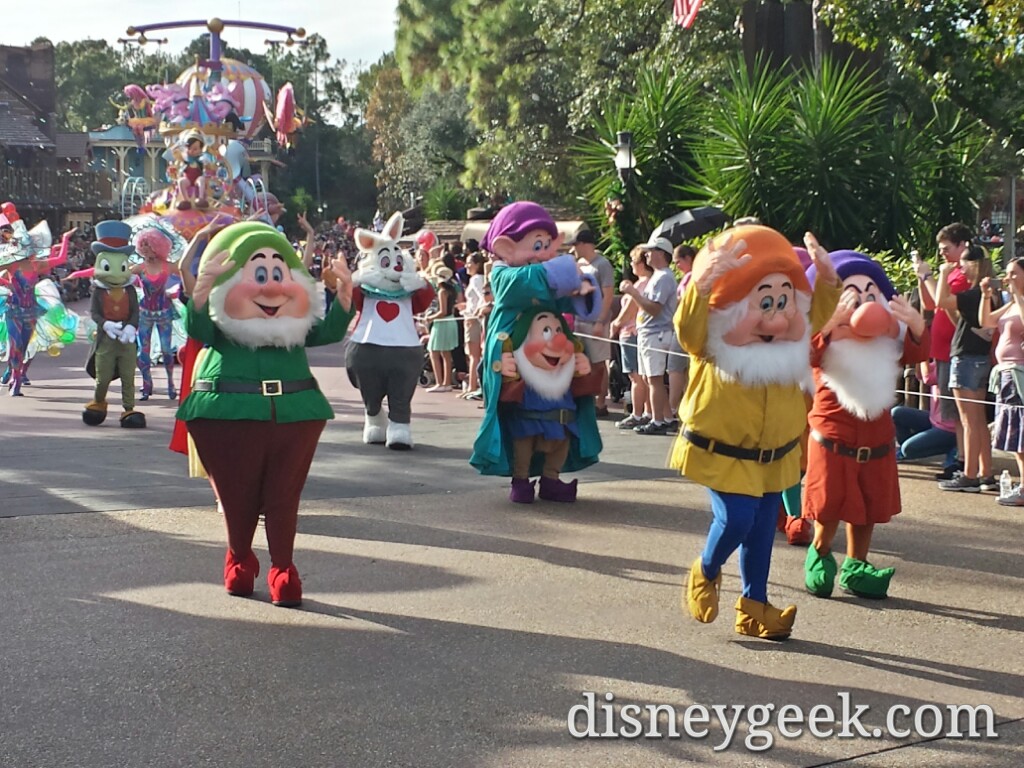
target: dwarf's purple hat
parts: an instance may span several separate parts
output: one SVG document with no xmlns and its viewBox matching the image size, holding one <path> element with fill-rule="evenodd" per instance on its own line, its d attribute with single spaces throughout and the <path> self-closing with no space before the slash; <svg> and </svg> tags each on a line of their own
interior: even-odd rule
<svg viewBox="0 0 1024 768">
<path fill-rule="evenodd" d="M 864 254 L 851 250 L 838 250 L 830 253 L 831 260 L 841 281 L 853 275 L 861 275 L 869 277 L 876 285 L 886 299 L 890 300 L 896 295 L 896 291 L 881 265 Z M 816 276 L 816 268 L 813 264 L 807 271 L 808 279 L 813 286 Z"/>
<path fill-rule="evenodd" d="M 492 221 L 480 244 L 481 249 L 493 253 L 492 243 L 499 237 L 506 236 L 517 242 L 529 232 L 538 229 L 544 230 L 554 238 L 558 236 L 558 231 L 555 223 L 548 211 L 537 203 L 523 201 L 509 204 L 500 210 Z"/>
<path fill-rule="evenodd" d="M 805 271 L 811 267 L 813 262 L 808 252 L 804 247 L 798 246 L 794 246 L 794 250 L 800 262 L 802 267 Z"/>
</svg>

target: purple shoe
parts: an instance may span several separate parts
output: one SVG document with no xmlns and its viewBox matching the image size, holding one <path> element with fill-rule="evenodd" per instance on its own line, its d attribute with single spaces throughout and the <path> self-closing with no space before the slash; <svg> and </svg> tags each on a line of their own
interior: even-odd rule
<svg viewBox="0 0 1024 768">
<path fill-rule="evenodd" d="M 558 502 L 574 502 L 577 497 L 577 480 L 575 479 L 568 484 L 556 478 L 541 477 L 539 487 L 539 496 L 541 499 Z"/>
<path fill-rule="evenodd" d="M 511 482 L 511 488 L 509 497 L 512 502 L 519 503 L 531 503 L 534 501 L 535 493 L 534 483 L 528 479 L 513 478 Z"/>
</svg>

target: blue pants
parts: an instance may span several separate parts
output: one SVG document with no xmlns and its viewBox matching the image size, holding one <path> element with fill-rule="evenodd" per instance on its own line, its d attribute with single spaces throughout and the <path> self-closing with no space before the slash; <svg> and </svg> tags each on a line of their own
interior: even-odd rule
<svg viewBox="0 0 1024 768">
<path fill-rule="evenodd" d="M 759 602 L 767 602 L 767 584 L 778 511 L 782 494 L 775 491 L 760 497 L 720 492 L 710 489 L 713 518 L 702 558 L 703 574 L 709 579 L 716 578 L 722 566 L 736 549 L 740 549 L 740 568 L 744 597 Z"/>
<path fill-rule="evenodd" d="M 934 427 L 931 422 L 929 412 L 904 406 L 895 406 L 892 411 L 898 446 L 897 459 L 917 459 L 940 455 L 944 455 L 947 466 L 955 462 L 957 449 L 955 432 L 950 432 Z"/>
<path fill-rule="evenodd" d="M 143 380 L 142 393 L 147 396 L 151 395 L 153 390 L 151 347 L 153 330 L 157 329 L 163 358 L 163 363 L 167 373 L 169 391 L 173 389 L 173 377 L 174 355 L 172 347 L 173 310 L 157 311 L 140 310 L 140 318 L 137 337 L 139 347 L 138 366 Z"/>
</svg>

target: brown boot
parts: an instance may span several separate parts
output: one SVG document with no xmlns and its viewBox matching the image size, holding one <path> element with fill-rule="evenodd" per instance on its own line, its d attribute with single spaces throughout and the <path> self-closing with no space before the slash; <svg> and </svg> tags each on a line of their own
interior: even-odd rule
<svg viewBox="0 0 1024 768">
<path fill-rule="evenodd" d="M 768 603 L 758 602 L 741 596 L 736 605 L 737 614 L 736 625 L 736 631 L 741 634 L 762 639 L 777 640 L 784 640 L 789 638 L 795 621 L 797 608 L 791 605 L 781 610 Z"/>
<path fill-rule="evenodd" d="M 717 618 L 719 607 L 719 595 L 721 583 L 721 573 L 713 580 L 708 580 L 704 574 L 702 567 L 701 557 L 698 556 L 692 565 L 688 580 L 683 592 L 683 607 L 697 620 L 703 623 L 711 623 Z"/>
</svg>

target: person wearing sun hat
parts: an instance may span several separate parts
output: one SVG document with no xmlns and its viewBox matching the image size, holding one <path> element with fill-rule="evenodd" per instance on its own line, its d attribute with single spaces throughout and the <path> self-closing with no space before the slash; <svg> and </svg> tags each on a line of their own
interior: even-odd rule
<svg viewBox="0 0 1024 768">
<path fill-rule="evenodd" d="M 229 532 L 223 582 L 230 595 L 251 596 L 260 564 L 251 546 L 260 515 L 264 517 L 272 565 L 268 574 L 269 597 L 275 605 L 290 607 L 302 603 L 302 585 L 293 559 L 299 500 L 323 427 L 334 414 L 310 370 L 305 348 L 341 341 L 353 316 L 351 277 L 344 258 L 333 260 L 330 266 L 338 277 L 338 293 L 326 315 L 314 280 L 287 239 L 273 228 L 257 221 L 231 225 L 213 237 L 203 254 L 186 317 L 188 334 L 211 347 L 199 366 L 191 391 L 176 413 L 186 425 L 216 493 Z"/>
<path fill-rule="evenodd" d="M 898 296 L 880 264 L 855 251 L 844 250 L 831 253 L 832 262 L 843 284 L 843 295 L 830 321 L 812 340 L 812 363 L 816 383 L 813 406 L 809 415 L 810 432 L 802 516 L 815 521 L 814 540 L 808 549 L 805 565 L 805 587 L 818 597 L 830 597 L 838 569 L 831 545 L 840 524 L 846 523 L 847 554 L 838 576 L 842 590 L 863 598 L 885 599 L 895 569 L 876 567 L 867 561 L 874 525 L 887 522 L 900 511 L 901 504 L 895 444 L 896 432 L 891 413 L 896 397 L 894 384 L 905 367 L 928 360 L 930 339 L 924 318 L 902 297 Z M 809 279 L 814 279 L 816 266 L 807 269 Z"/>
<path fill-rule="evenodd" d="M 686 477 L 709 488 L 713 518 L 703 553 L 693 561 L 684 591 L 684 604 L 696 620 L 709 624 L 717 618 L 722 565 L 739 548 L 743 592 L 737 604 L 736 632 L 749 636 L 777 640 L 790 637 L 796 614 L 795 605 L 781 610 L 768 603 L 767 588 L 775 526 L 782 493 L 800 478 L 799 445 L 807 420 L 802 388 L 810 376 L 810 337 L 830 318 L 839 296 L 839 285 L 827 253 L 819 247 L 813 251 L 820 273 L 812 288 L 789 242 L 779 233 L 765 226 L 751 225 L 730 229 L 709 241 L 694 259 L 693 276 L 681 299 L 673 322 L 681 345 L 691 357 L 690 379 L 681 410 L 682 426 L 669 462 Z M 808 233 L 809 251 L 816 243 Z"/>
</svg>

